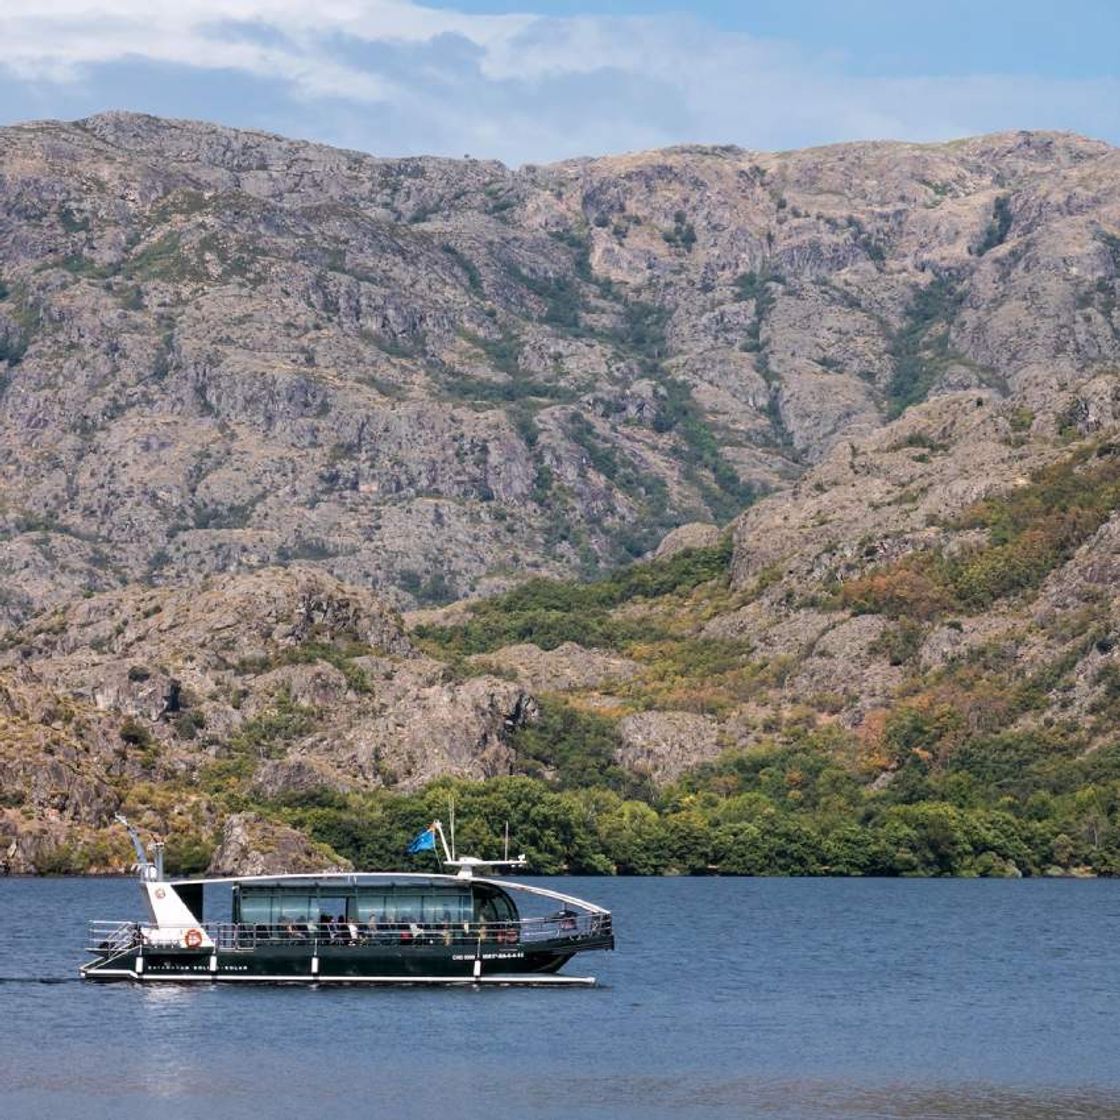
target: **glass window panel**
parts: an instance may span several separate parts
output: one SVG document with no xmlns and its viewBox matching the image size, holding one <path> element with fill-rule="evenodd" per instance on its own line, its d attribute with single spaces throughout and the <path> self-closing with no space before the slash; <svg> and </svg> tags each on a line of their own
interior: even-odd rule
<svg viewBox="0 0 1120 1120">
<path fill-rule="evenodd" d="M 309 915 L 315 913 L 316 904 L 314 899 L 309 895 L 297 895 L 289 893 L 284 893 L 278 897 L 278 903 L 276 917 L 278 921 L 307 921 Z"/>
<path fill-rule="evenodd" d="M 272 918 L 272 899 L 270 894 L 265 892 L 248 892 L 242 894 L 240 902 L 240 919 L 243 924 L 271 924 Z"/>
<path fill-rule="evenodd" d="M 382 892 L 375 892 L 362 891 L 357 898 L 357 910 L 358 920 L 363 923 L 368 923 L 371 917 L 376 917 L 379 921 L 383 920 L 386 910 L 386 895 Z"/>
<path fill-rule="evenodd" d="M 418 893 L 401 891 L 394 893 L 391 902 L 394 912 L 393 920 L 399 923 L 417 923 L 422 921 L 423 909 L 423 896 Z"/>
</svg>

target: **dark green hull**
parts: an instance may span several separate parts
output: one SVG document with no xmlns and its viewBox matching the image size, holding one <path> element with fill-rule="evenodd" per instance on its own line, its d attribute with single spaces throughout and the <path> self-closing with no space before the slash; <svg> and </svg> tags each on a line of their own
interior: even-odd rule
<svg viewBox="0 0 1120 1120">
<path fill-rule="evenodd" d="M 613 948 L 613 937 L 581 941 L 577 951 L 571 943 L 525 945 L 485 944 L 478 946 L 411 945 L 405 947 L 376 945 L 264 945 L 243 949 L 195 950 L 146 947 L 99 957 L 82 968 L 82 975 L 88 980 L 185 981 L 285 983 L 456 983 L 493 980 L 503 977 L 564 979 L 551 976 L 579 950 Z"/>
</svg>

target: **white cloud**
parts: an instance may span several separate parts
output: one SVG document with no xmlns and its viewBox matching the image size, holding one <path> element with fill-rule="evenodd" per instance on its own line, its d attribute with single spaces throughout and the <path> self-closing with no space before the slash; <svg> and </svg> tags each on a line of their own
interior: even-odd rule
<svg viewBox="0 0 1120 1120">
<path fill-rule="evenodd" d="M 424 151 L 493 155 L 515 163 L 688 141 L 729 142 L 765 149 L 873 136 L 930 139 L 1015 127 L 1070 128 L 1115 139 L 1120 133 L 1120 83 L 1116 79 L 1072 80 L 1004 76 L 877 78 L 851 76 L 837 59 L 719 29 L 683 16 L 549 18 L 528 14 L 485 16 L 425 7 L 408 0 L 41 0 L 36 4 L 0 4 L 1 73 L 8 87 L 33 92 L 35 105 L 83 106 L 140 108 L 180 115 L 214 115 L 217 77 L 237 84 L 238 95 L 216 109 L 227 122 L 255 124 L 385 152 Z M 176 84 L 174 105 L 149 87 L 154 68 L 198 78 Z M 138 66 L 148 81 L 127 82 Z"/>
</svg>

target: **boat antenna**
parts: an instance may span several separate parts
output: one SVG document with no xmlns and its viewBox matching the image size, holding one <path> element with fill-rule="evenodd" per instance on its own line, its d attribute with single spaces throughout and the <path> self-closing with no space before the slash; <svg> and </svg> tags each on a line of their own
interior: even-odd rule
<svg viewBox="0 0 1120 1120">
<path fill-rule="evenodd" d="M 509 823 L 507 819 L 505 823 L 504 838 L 504 850 L 503 861 L 509 861 L 509 840 L 510 836 L 509 831 Z"/>
<path fill-rule="evenodd" d="M 453 796 L 449 796 L 449 820 L 451 848 L 451 860 L 457 859 L 456 852 L 455 827 L 455 809 Z"/>
<path fill-rule="evenodd" d="M 124 815 L 119 813 L 113 818 L 126 829 L 131 840 L 137 859 L 137 873 L 142 880 L 150 880 L 162 878 L 162 843 L 154 845 L 158 857 L 155 865 L 151 861 L 136 828 L 132 826 Z"/>
<path fill-rule="evenodd" d="M 450 863 L 453 857 L 448 845 L 447 839 L 443 827 L 442 822 L 437 819 L 432 822 L 431 829 L 435 832 L 439 839 L 443 852 L 443 859 L 440 858 L 438 848 L 435 852 L 437 863 Z"/>
</svg>

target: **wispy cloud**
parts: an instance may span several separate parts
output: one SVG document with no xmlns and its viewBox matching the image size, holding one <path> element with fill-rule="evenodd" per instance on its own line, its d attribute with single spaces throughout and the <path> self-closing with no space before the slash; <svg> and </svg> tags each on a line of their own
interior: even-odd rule
<svg viewBox="0 0 1120 1120">
<path fill-rule="evenodd" d="M 1005 128 L 1066 128 L 1120 140 L 1120 80 L 990 75 L 875 78 L 850 74 L 839 58 L 710 26 L 687 16 L 549 18 L 531 14 L 490 16 L 430 8 L 405 0 L 181 0 L 156 6 L 149 0 L 40 0 L 39 4 L 0 7 L 0 105 L 35 108 L 37 115 L 69 115 L 112 106 L 261 126 L 386 153 L 429 152 L 494 156 L 516 163 L 690 141 L 727 142 L 766 149 L 866 137 L 934 139 Z"/>
</svg>

